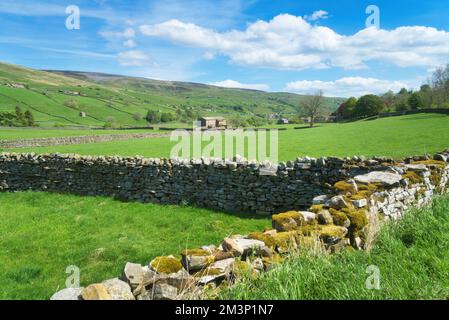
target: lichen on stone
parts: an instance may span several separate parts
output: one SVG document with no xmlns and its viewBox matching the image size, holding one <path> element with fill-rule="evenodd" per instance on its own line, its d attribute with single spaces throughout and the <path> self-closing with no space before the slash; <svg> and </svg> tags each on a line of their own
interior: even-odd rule
<svg viewBox="0 0 449 320">
<path fill-rule="evenodd" d="M 150 266 L 153 270 L 159 273 L 169 274 L 176 273 L 182 269 L 182 265 L 180 261 L 174 257 L 170 256 L 160 256 L 151 261 Z"/>
<path fill-rule="evenodd" d="M 342 192 L 346 193 L 350 193 L 352 194 L 357 192 L 359 190 L 355 189 L 358 187 L 356 185 L 349 183 L 345 181 L 340 181 L 336 183 L 335 182 L 334 188 L 339 191 Z"/>
<path fill-rule="evenodd" d="M 338 226 L 345 226 L 345 227 L 349 226 L 350 222 L 350 221 L 347 216 L 347 215 L 342 212 L 332 208 L 328 210 L 329 211 L 333 219 L 334 224 Z"/>
<path fill-rule="evenodd" d="M 417 173 L 413 171 L 409 171 L 401 176 L 403 177 L 403 178 L 408 180 L 411 184 L 419 184 L 423 182 L 423 178 Z"/>
<path fill-rule="evenodd" d="M 210 254 L 211 253 L 203 249 L 186 249 L 181 252 L 181 255 L 186 256 L 209 256 Z"/>
<path fill-rule="evenodd" d="M 276 242 L 273 236 L 259 232 L 253 232 L 248 235 L 249 240 L 250 239 L 252 239 L 262 241 L 266 244 L 265 245 L 271 248 L 275 246 L 276 244 Z"/>
<path fill-rule="evenodd" d="M 291 211 L 287 212 L 273 215 L 272 218 L 273 228 L 274 228 L 279 231 L 289 231 L 296 230 L 301 226 L 306 224 L 305 220 L 303 216 L 303 215 L 296 211 Z"/>
</svg>

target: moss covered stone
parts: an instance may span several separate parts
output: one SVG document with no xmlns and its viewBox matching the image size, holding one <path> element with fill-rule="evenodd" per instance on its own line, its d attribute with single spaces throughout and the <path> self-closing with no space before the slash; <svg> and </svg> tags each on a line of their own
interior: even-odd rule
<svg viewBox="0 0 449 320">
<path fill-rule="evenodd" d="M 224 274 L 224 273 L 221 269 L 217 268 L 213 268 L 209 267 L 193 274 L 194 277 L 198 277 L 199 278 L 207 276 L 216 276 Z"/>
<path fill-rule="evenodd" d="M 186 249 L 181 252 L 181 255 L 186 256 L 209 256 L 210 254 L 211 253 L 203 249 Z"/>
<path fill-rule="evenodd" d="M 309 211 L 314 213 L 317 214 L 324 210 L 325 210 L 325 209 L 324 205 L 314 205 L 309 208 Z"/>
<path fill-rule="evenodd" d="M 276 243 L 274 238 L 272 235 L 260 232 L 253 232 L 248 235 L 249 240 L 250 239 L 252 239 L 262 241 L 266 244 L 265 245 L 271 248 L 274 247 Z"/>
<path fill-rule="evenodd" d="M 284 213 L 276 214 L 272 216 L 272 224 L 273 228 L 280 232 L 290 231 L 299 229 L 302 226 L 306 224 L 304 217 L 302 214 L 296 211 L 290 211 Z"/>
<path fill-rule="evenodd" d="M 409 171 L 402 176 L 403 178 L 408 180 L 411 184 L 419 184 L 423 182 L 423 178 L 417 173 L 413 171 Z"/>
<path fill-rule="evenodd" d="M 351 223 L 349 229 L 351 236 L 355 238 L 360 236 L 362 234 L 361 233 L 368 224 L 368 219 L 366 213 L 366 211 L 362 210 L 356 210 L 352 211 L 352 210 L 347 213 L 346 214 L 349 219 Z"/>
<path fill-rule="evenodd" d="M 169 274 L 176 273 L 182 269 L 182 265 L 180 261 L 174 257 L 170 256 L 160 256 L 151 261 L 150 266 L 153 270 L 159 273 Z"/>
<path fill-rule="evenodd" d="M 284 258 L 278 254 L 276 254 L 270 257 L 266 257 L 262 258 L 262 261 L 264 265 L 264 269 L 267 271 L 271 270 L 274 266 L 283 262 L 284 260 Z"/>
<path fill-rule="evenodd" d="M 356 183 L 352 184 L 345 181 L 338 181 L 334 186 L 334 188 L 338 191 L 342 193 L 348 193 L 353 194 L 358 192 L 358 189 Z"/>
<path fill-rule="evenodd" d="M 250 263 L 246 261 L 237 260 L 233 265 L 233 269 L 232 270 L 233 274 L 237 277 L 247 276 L 252 274 L 253 269 L 251 263 Z"/>
<path fill-rule="evenodd" d="M 423 164 L 427 166 L 432 166 L 432 165 L 437 167 L 441 169 L 445 168 L 447 165 L 447 163 L 443 161 L 435 160 L 424 160 L 422 161 L 416 161 L 412 163 L 415 164 Z"/>
<path fill-rule="evenodd" d="M 340 211 L 331 208 L 329 211 L 333 219 L 334 224 L 337 226 L 346 227 L 347 229 L 350 225 L 350 221 L 346 214 Z"/>
<path fill-rule="evenodd" d="M 442 178 L 442 175 L 437 172 L 436 170 L 433 170 L 431 171 L 430 180 L 434 186 L 439 186 L 441 182 Z"/>
<path fill-rule="evenodd" d="M 322 227 L 320 231 L 320 239 L 322 239 L 324 243 L 329 245 L 330 244 L 332 245 L 337 243 L 341 241 L 345 237 L 347 233 L 347 229 L 343 227 L 332 225 L 327 225 Z"/>
<path fill-rule="evenodd" d="M 281 253 L 285 253 L 297 249 L 297 242 L 296 240 L 298 236 L 298 232 L 296 231 L 292 231 L 288 232 L 279 232 L 275 237 L 274 235 L 275 244 L 277 251 Z"/>
</svg>

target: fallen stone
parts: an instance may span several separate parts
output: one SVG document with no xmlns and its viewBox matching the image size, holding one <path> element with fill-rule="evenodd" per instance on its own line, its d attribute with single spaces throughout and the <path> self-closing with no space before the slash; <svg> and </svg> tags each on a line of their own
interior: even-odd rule
<svg viewBox="0 0 449 320">
<path fill-rule="evenodd" d="M 176 288 L 181 292 L 187 288 L 191 286 L 194 281 L 193 277 L 185 270 L 183 269 L 176 273 L 168 274 L 156 274 L 154 271 L 150 270 L 144 274 L 142 283 L 134 290 L 133 295 L 137 296 L 141 294 L 146 291 L 150 290 L 156 284 L 167 284 Z"/>
<path fill-rule="evenodd" d="M 173 300 L 177 299 L 178 295 L 178 290 L 174 287 L 167 284 L 156 284 L 150 290 L 142 292 L 137 298 L 137 300 Z"/>
<path fill-rule="evenodd" d="M 191 250 L 187 250 L 183 251 L 182 256 L 181 262 L 184 267 L 187 271 L 195 271 L 200 270 L 206 267 L 215 261 L 214 256 L 207 251 L 202 249 L 195 249 Z"/>
<path fill-rule="evenodd" d="M 265 243 L 263 241 L 251 239 L 237 239 L 235 240 L 240 247 L 243 248 L 243 255 L 250 255 L 254 252 L 263 247 L 265 247 Z"/>
<path fill-rule="evenodd" d="M 125 266 L 122 276 L 122 280 L 126 281 L 129 284 L 133 290 L 142 282 L 143 278 L 144 270 L 142 266 L 143 265 L 128 262 Z"/>
<path fill-rule="evenodd" d="M 178 291 L 177 293 L 177 288 L 167 284 L 156 284 L 153 288 L 153 300 L 175 300 L 177 297 Z"/>
<path fill-rule="evenodd" d="M 376 183 L 380 183 L 384 185 L 385 186 L 391 186 L 399 184 L 399 183 L 402 178 L 402 176 L 398 174 L 391 173 L 379 171 L 374 171 L 364 175 L 360 175 L 355 177 L 356 182 L 366 184 Z"/>
<path fill-rule="evenodd" d="M 235 239 L 229 238 L 225 238 L 221 245 L 224 251 L 232 253 L 235 257 L 243 255 L 244 251 L 242 247 L 237 243 Z"/>
<path fill-rule="evenodd" d="M 229 273 L 232 269 L 233 265 L 235 261 L 235 258 L 230 258 L 228 259 L 217 261 L 210 265 L 210 268 L 219 270 L 223 273 L 225 274 Z"/>
<path fill-rule="evenodd" d="M 265 246 L 265 243 L 262 241 L 251 239 L 245 239 L 241 238 L 235 239 L 225 238 L 222 244 L 224 251 L 232 252 L 235 256 L 248 255 L 257 250 Z"/>
<path fill-rule="evenodd" d="M 224 252 L 222 247 L 221 250 L 216 251 L 212 254 L 214 258 L 214 262 L 215 261 L 225 260 L 230 258 L 234 258 L 234 256 L 232 252 Z"/>
<path fill-rule="evenodd" d="M 66 288 L 55 293 L 50 299 L 51 300 L 59 300 L 63 301 L 76 300 L 81 300 L 81 294 L 84 288 Z"/>
<path fill-rule="evenodd" d="M 135 300 L 135 298 L 131 291 L 131 288 L 128 283 L 122 281 L 117 278 L 113 279 L 107 280 L 102 283 L 111 297 L 111 300 Z"/>
<path fill-rule="evenodd" d="M 83 300 L 112 300 L 112 298 L 107 289 L 103 284 L 92 284 L 82 290 L 81 295 Z"/>
</svg>

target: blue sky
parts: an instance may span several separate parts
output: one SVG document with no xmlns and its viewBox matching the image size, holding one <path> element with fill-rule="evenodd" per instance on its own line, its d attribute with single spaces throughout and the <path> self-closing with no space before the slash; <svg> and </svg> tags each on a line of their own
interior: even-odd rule
<svg viewBox="0 0 449 320">
<path fill-rule="evenodd" d="M 425 82 L 434 68 L 449 62 L 449 0 L 419 1 L 386 1 L 342 0 L 336 1 L 268 0 L 134 0 L 79 0 L 61 1 L 1 0 L 0 5 L 0 61 L 42 69 L 80 70 L 139 76 L 158 79 L 198 82 L 230 87 L 252 88 L 273 91 L 308 93 L 321 89 L 329 96 L 346 96 L 397 90 L 402 87 L 415 88 Z M 80 30 L 66 29 L 66 9 L 71 4 L 80 8 Z M 369 15 L 365 12 L 368 5 L 376 5 L 380 11 L 380 28 L 367 28 L 365 22 Z"/>
</svg>

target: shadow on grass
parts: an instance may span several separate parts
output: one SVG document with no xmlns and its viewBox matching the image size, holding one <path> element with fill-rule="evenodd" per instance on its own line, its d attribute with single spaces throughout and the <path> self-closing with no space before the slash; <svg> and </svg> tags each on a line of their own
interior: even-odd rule
<svg viewBox="0 0 449 320">
<path fill-rule="evenodd" d="M 213 208 L 207 207 L 203 207 L 196 205 L 192 203 L 181 204 L 177 203 L 172 203 L 162 204 L 154 202 L 147 202 L 128 200 L 113 196 L 89 195 L 79 194 L 67 192 L 48 191 L 36 190 L 12 191 L 0 191 L 0 193 L 25 193 L 30 191 L 35 192 L 43 193 L 51 195 L 65 195 L 80 198 L 102 199 L 114 201 L 120 203 L 129 204 L 133 204 L 150 205 L 176 209 L 181 210 L 184 208 L 206 211 L 213 213 L 230 215 L 241 219 L 245 219 L 266 220 L 271 218 L 271 215 L 262 215 L 253 213 L 249 213 L 233 211 L 220 210 Z"/>
</svg>

